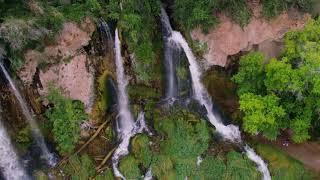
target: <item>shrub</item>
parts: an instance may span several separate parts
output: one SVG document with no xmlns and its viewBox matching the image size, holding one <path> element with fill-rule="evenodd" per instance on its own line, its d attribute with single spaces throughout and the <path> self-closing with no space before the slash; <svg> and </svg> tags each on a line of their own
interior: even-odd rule
<svg viewBox="0 0 320 180">
<path fill-rule="evenodd" d="M 283 11 L 291 7 L 294 7 L 299 9 L 303 11 L 310 11 L 312 6 L 312 0 L 262 0 L 263 11 L 263 15 L 268 18 L 270 18 L 274 17 L 278 15 Z"/>
<path fill-rule="evenodd" d="M 187 30 L 191 30 L 198 27 L 202 28 L 204 31 L 208 31 L 210 27 L 211 27 L 217 24 L 217 20 L 216 17 L 212 16 L 212 11 L 217 5 L 217 1 L 205 0 L 206 1 L 200 0 L 175 0 L 171 8 L 173 11 L 173 17 L 177 23 L 181 25 L 183 29 Z"/>
<path fill-rule="evenodd" d="M 247 8 L 246 0 L 230 0 L 226 1 L 221 1 L 221 5 L 218 5 L 227 12 L 232 19 L 242 27 L 248 24 L 251 17 L 251 13 L 248 7 Z"/>
<path fill-rule="evenodd" d="M 79 101 L 72 101 L 71 99 L 64 97 L 58 89 L 51 86 L 49 89 L 49 94 L 47 97 L 50 103 L 52 103 L 54 106 L 46 111 L 46 115 L 48 119 L 49 119 L 53 126 L 52 132 L 53 132 L 55 140 L 58 144 L 59 151 L 63 154 L 68 154 L 72 152 L 79 138 L 80 134 L 80 123 L 87 118 L 87 116 L 84 111 L 84 105 Z"/>
</svg>

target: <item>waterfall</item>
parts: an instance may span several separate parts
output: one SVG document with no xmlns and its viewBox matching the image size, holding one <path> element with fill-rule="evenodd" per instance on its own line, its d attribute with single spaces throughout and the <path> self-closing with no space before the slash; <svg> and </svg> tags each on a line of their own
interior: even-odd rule
<svg viewBox="0 0 320 180">
<path fill-rule="evenodd" d="M 4 126 L 3 127 L 1 116 L 0 119 L 0 168 L 6 180 L 28 180 L 29 178 L 19 161 L 18 156 L 17 156 L 8 136 Z"/>
<path fill-rule="evenodd" d="M 115 55 L 116 67 L 118 95 L 117 101 L 118 107 L 117 130 L 118 135 L 120 140 L 120 143 L 117 148 L 113 154 L 112 159 L 112 163 L 114 174 L 115 176 L 120 178 L 125 179 L 125 178 L 121 173 L 118 168 L 120 158 L 128 154 L 129 152 L 128 148 L 130 143 L 130 139 L 137 134 L 143 132 L 144 130 L 148 132 L 148 128 L 146 126 L 143 112 L 140 112 L 138 116 L 136 123 L 129 109 L 129 101 L 128 96 L 126 92 L 126 87 L 128 82 L 124 73 L 123 60 L 121 54 L 121 45 L 118 34 L 118 30 L 116 28 L 115 35 Z"/>
<path fill-rule="evenodd" d="M 33 117 L 33 113 L 30 111 L 26 102 L 19 91 L 14 82 L 5 68 L 1 61 L 0 62 L 0 68 L 3 73 L 5 77 L 9 83 L 12 92 L 15 96 L 25 117 L 29 124 L 35 140 L 37 144 L 40 148 L 42 153 L 42 158 L 46 160 L 47 164 L 52 167 L 56 164 L 56 159 L 53 154 L 50 153 L 45 143 L 44 137 L 43 136 L 36 122 Z"/>
<path fill-rule="evenodd" d="M 111 31 L 108 24 L 103 18 L 99 18 L 99 25 L 98 23 L 99 28 L 104 35 L 106 35 L 107 40 L 106 38 L 106 40 L 109 42 L 113 42 L 113 38 L 111 32 Z"/>
<path fill-rule="evenodd" d="M 175 101 L 175 97 L 176 99 L 178 95 L 178 89 L 176 73 L 175 55 L 180 48 L 179 47 L 175 42 L 170 39 L 172 32 L 172 27 L 171 27 L 169 19 L 166 13 L 162 7 L 161 12 L 161 16 L 162 30 L 164 45 L 164 65 L 166 80 L 166 86 L 165 99 L 170 101 L 171 100 Z"/>
<path fill-rule="evenodd" d="M 117 132 L 121 134 L 121 137 L 131 132 L 134 126 L 134 120 L 131 113 L 129 109 L 129 102 L 128 97 L 126 91 L 126 87 L 128 83 L 127 79 L 124 73 L 123 60 L 121 54 L 121 44 L 118 35 L 118 31 L 116 28 L 115 41 L 115 51 L 116 71 L 117 77 L 118 97 L 118 108 L 119 114 L 118 112 L 119 120 L 119 127 L 121 130 L 121 132 Z"/>
<path fill-rule="evenodd" d="M 202 105 L 206 108 L 207 112 L 207 117 L 210 123 L 215 127 L 217 132 L 221 134 L 224 138 L 233 142 L 241 144 L 242 143 L 240 130 L 237 126 L 231 125 L 224 125 L 221 118 L 219 114 L 213 111 L 213 104 L 210 96 L 204 87 L 201 81 L 201 76 L 202 74 L 198 65 L 196 59 L 191 50 L 188 44 L 180 32 L 172 31 L 170 39 L 180 45 L 184 51 L 190 64 L 189 67 L 191 75 L 193 92 L 194 92 L 194 98 Z M 264 180 L 270 180 L 271 177 L 266 164 L 247 144 L 244 148 L 249 159 L 256 163 L 258 167 L 258 169 L 262 174 Z M 164 12 L 166 16 L 166 14 L 163 9 L 162 13 L 162 17 Z M 171 22 L 166 22 L 169 23 Z"/>
</svg>

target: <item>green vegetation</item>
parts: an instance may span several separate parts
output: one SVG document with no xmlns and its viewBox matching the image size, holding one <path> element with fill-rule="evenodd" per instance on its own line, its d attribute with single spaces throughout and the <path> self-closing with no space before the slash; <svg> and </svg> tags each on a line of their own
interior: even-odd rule
<svg viewBox="0 0 320 180">
<path fill-rule="evenodd" d="M 149 85 L 151 80 L 158 79 L 160 73 L 158 57 L 161 52 L 161 37 L 158 32 L 159 27 L 156 19 L 160 13 L 160 5 L 158 0 L 147 0 L 143 1 L 133 0 L 125 1 L 121 3 L 122 10 L 120 10 L 119 0 L 111 0 L 108 6 L 108 18 L 114 20 L 118 20 L 118 27 L 120 30 L 123 37 L 122 39 L 125 40 L 128 47 L 129 52 L 134 54 L 133 68 L 137 77 L 137 79 L 145 84 Z"/>
<path fill-rule="evenodd" d="M 229 1 L 209 0 L 174 0 L 172 7 L 173 13 L 173 17 L 178 24 L 185 30 L 191 30 L 198 27 L 202 28 L 203 32 L 208 32 L 209 28 L 215 26 L 218 22 L 217 17 L 213 16 L 213 12 L 217 12 L 222 10 L 226 11 L 233 20 L 238 23 L 242 26 L 246 25 L 249 21 L 250 17 L 250 12 L 247 6 L 245 0 L 233 0 Z"/>
<path fill-rule="evenodd" d="M 96 180 L 111 180 L 115 179 L 113 175 L 112 169 L 108 169 L 106 170 L 102 173 L 96 176 L 95 179 Z"/>
<path fill-rule="evenodd" d="M 292 141 L 299 143 L 309 139 L 312 135 L 318 138 L 320 129 L 318 115 L 320 103 L 319 99 L 320 93 L 320 76 L 318 70 L 320 66 L 320 56 L 319 52 L 320 42 L 320 19 L 316 20 L 310 20 L 303 30 L 290 32 L 286 35 L 285 42 L 285 50 L 280 60 L 272 59 L 264 65 L 265 58 L 260 53 L 255 53 L 247 55 L 241 58 L 239 72 L 232 78 L 239 86 L 240 108 L 244 113 L 243 125 L 245 130 L 252 134 L 260 132 L 269 139 L 275 139 L 281 129 L 291 129 L 293 132 Z"/>
<path fill-rule="evenodd" d="M 6 48 L 7 54 L 11 62 L 13 70 L 18 70 L 24 63 L 23 54 L 26 49 L 41 49 L 48 40 L 52 40 L 55 35 L 61 28 L 63 23 L 68 21 L 79 22 L 86 16 L 96 17 L 97 15 L 105 16 L 103 8 L 104 2 L 96 0 L 82 0 L 73 2 L 69 4 L 64 4 L 59 1 L 50 1 L 30 0 L 26 1 L 20 0 L 0 0 L 0 20 L 3 21 L 0 25 L 0 44 L 4 44 Z"/>
<path fill-rule="evenodd" d="M 159 137 L 152 139 L 144 135 L 139 135 L 133 139 L 131 143 L 132 149 L 132 154 L 124 158 L 120 163 L 120 171 L 129 179 L 139 179 L 146 171 L 150 166 L 154 176 L 158 179 L 185 179 L 186 176 L 189 179 L 210 179 L 214 177 L 218 179 L 228 179 L 232 180 L 241 179 L 260 179 L 260 174 L 256 170 L 255 165 L 246 157 L 235 151 L 226 152 L 226 155 L 221 154 L 217 155 L 206 155 L 209 145 L 211 135 L 207 123 L 196 115 L 181 109 L 176 109 L 169 112 L 155 112 L 155 128 L 159 134 Z M 205 157 L 200 166 L 196 165 L 198 155 L 202 155 Z"/>
<path fill-rule="evenodd" d="M 74 101 L 68 98 L 64 97 L 58 89 L 51 87 L 49 93 L 48 97 L 49 102 L 54 106 L 46 111 L 46 115 L 52 124 L 52 131 L 54 135 L 55 140 L 58 144 L 58 150 L 63 154 L 68 154 L 72 152 L 75 146 L 78 141 L 80 134 L 80 125 L 81 121 L 86 120 L 87 116 L 84 111 L 84 105 L 79 101 Z"/>
<path fill-rule="evenodd" d="M 264 136 L 270 139 L 275 140 L 279 133 L 280 128 L 281 120 L 285 116 L 285 112 L 281 105 L 279 107 L 279 98 L 274 95 L 261 96 L 250 93 L 245 93 L 240 96 L 240 110 L 246 114 L 243 118 L 243 127 L 245 131 L 254 134 L 257 132 L 262 132 Z"/>
<path fill-rule="evenodd" d="M 267 145 L 258 144 L 256 147 L 257 152 L 267 161 L 268 161 L 268 167 L 272 176 L 272 179 L 279 180 L 309 180 L 314 179 L 312 173 L 308 170 L 299 162 L 298 161 L 291 158 L 283 152 L 272 147 Z"/>
<path fill-rule="evenodd" d="M 274 17 L 278 15 L 283 11 L 289 9 L 290 7 L 294 7 L 299 9 L 303 11 L 310 11 L 311 9 L 313 0 L 262 0 L 263 11 L 263 15 L 268 18 L 270 18 Z"/>
<path fill-rule="evenodd" d="M 85 155 L 77 156 L 71 156 L 67 164 L 63 165 L 63 169 L 64 171 L 71 180 L 87 180 L 95 176 L 95 167 L 92 161 L 88 155 L 84 154 Z"/>
</svg>

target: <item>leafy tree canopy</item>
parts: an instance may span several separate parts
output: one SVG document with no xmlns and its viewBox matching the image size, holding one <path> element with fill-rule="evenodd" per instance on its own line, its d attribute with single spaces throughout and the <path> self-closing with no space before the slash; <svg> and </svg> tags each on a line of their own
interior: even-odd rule
<svg viewBox="0 0 320 180">
<path fill-rule="evenodd" d="M 240 108 L 244 115 L 243 124 L 245 131 L 254 134 L 261 131 L 268 139 L 275 139 L 281 129 L 291 129 L 293 132 L 292 140 L 296 142 L 302 142 L 310 138 L 312 135 L 319 136 L 319 113 L 320 71 L 320 19 L 316 20 L 310 20 L 303 30 L 293 31 L 286 34 L 285 41 L 285 50 L 280 60 L 272 59 L 265 65 L 262 63 L 264 58 L 258 53 L 252 53 L 241 58 L 239 72 L 233 77 L 233 81 L 237 83 L 239 87 L 238 92 L 240 96 Z"/>
</svg>

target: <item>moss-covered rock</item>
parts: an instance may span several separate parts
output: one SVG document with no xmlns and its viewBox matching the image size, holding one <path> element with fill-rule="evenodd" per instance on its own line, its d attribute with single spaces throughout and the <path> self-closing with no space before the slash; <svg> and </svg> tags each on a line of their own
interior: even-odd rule
<svg viewBox="0 0 320 180">
<path fill-rule="evenodd" d="M 152 153 L 149 147 L 149 143 L 150 141 L 148 136 L 146 135 L 139 135 L 135 137 L 134 137 L 132 141 L 132 152 L 136 159 L 138 159 L 145 169 L 149 167 L 152 160 Z"/>
<path fill-rule="evenodd" d="M 120 161 L 119 169 L 126 178 L 130 180 L 134 180 L 141 179 L 142 174 L 139 168 L 139 162 L 131 155 L 129 155 L 125 157 Z"/>
</svg>

